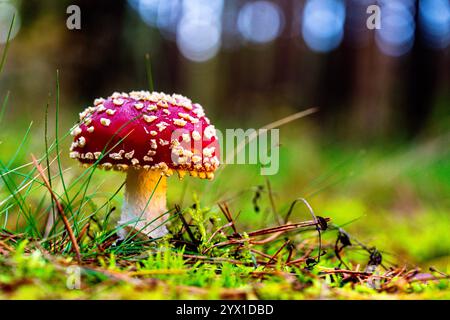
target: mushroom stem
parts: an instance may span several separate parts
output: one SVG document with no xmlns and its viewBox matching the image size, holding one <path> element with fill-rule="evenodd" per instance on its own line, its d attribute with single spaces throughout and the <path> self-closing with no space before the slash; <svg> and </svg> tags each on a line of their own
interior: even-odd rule
<svg viewBox="0 0 450 320">
<path fill-rule="evenodd" d="M 168 219 L 166 204 L 167 179 L 160 171 L 129 168 L 127 172 L 124 201 L 119 225 L 127 225 L 118 232 L 120 238 L 124 238 L 130 231 L 142 233 L 152 238 L 158 238 L 168 233 L 167 229 L 164 223 Z"/>
</svg>

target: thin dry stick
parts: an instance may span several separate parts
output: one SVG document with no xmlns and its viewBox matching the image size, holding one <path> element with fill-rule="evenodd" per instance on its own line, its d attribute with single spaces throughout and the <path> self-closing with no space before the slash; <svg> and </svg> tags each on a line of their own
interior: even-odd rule
<svg viewBox="0 0 450 320">
<path fill-rule="evenodd" d="M 287 222 L 292 211 L 295 205 L 298 201 L 302 201 L 308 209 L 316 225 L 316 229 L 318 233 L 318 237 L 319 245 L 318 251 L 317 262 L 319 262 L 322 254 L 321 252 L 322 250 L 322 242 L 320 222 L 316 216 L 312 208 L 306 199 L 302 198 L 297 198 L 299 199 L 294 200 L 286 216 L 285 221 Z M 329 221 L 324 221 L 327 222 Z"/>
<path fill-rule="evenodd" d="M 233 223 L 234 222 L 230 222 L 226 224 L 217 229 L 210 237 L 205 243 L 206 244 L 210 243 L 215 236 L 219 233 L 226 228 L 230 227 Z"/>
<path fill-rule="evenodd" d="M 80 265 L 82 261 L 78 244 L 70 224 L 58 199 L 50 186 L 49 182 L 41 166 L 37 161 L 33 154 L 31 155 L 33 163 L 42 179 L 45 185 L 49 191 L 51 196 L 56 204 L 57 210 L 60 215 L 68 233 L 70 239 L 72 243 L 73 249 L 76 255 L 77 260 Z"/>
<path fill-rule="evenodd" d="M 247 141 L 243 141 L 237 146 L 235 150 L 232 151 L 232 155 L 228 154 L 226 155 L 226 159 L 230 158 L 234 154 L 238 154 L 245 146 L 245 145 L 249 143 L 258 137 L 265 130 L 270 130 L 279 127 L 288 123 L 307 116 L 314 113 L 318 111 L 318 108 L 313 107 L 293 114 L 281 119 L 268 124 L 262 127 L 258 131 L 254 132 L 249 136 Z M 224 162 L 216 171 L 215 175 L 217 180 L 217 176 L 222 173 L 224 168 L 227 166 Z M 209 188 L 213 185 L 209 184 Z"/>
<path fill-rule="evenodd" d="M 254 245 L 258 245 L 266 243 L 272 241 L 278 236 L 286 232 L 292 231 L 301 228 L 311 226 L 317 226 L 319 223 L 312 221 L 305 221 L 305 222 L 293 224 L 286 225 L 264 229 L 248 233 L 249 238 L 233 239 L 215 244 L 205 249 L 203 253 L 205 253 L 216 247 L 221 247 L 231 245 L 239 245 L 243 244 L 247 242 Z M 266 239 L 259 241 L 255 240 L 254 237 L 269 234 L 275 233 L 277 234 L 272 236 L 274 237 L 269 237 Z M 330 218 L 324 218 L 325 221 L 330 221 Z M 270 241 L 267 240 L 270 239 Z"/>
<path fill-rule="evenodd" d="M 429 267 L 429 269 L 431 272 L 435 272 L 443 276 L 447 276 L 445 277 L 449 276 L 445 273 L 436 269 L 434 266 L 430 266 L 432 267 Z"/>
<path fill-rule="evenodd" d="M 252 141 L 260 135 L 262 131 L 266 130 L 270 130 L 276 128 L 293 121 L 304 117 L 314 113 L 318 111 L 318 109 L 316 108 L 309 108 L 309 109 L 296 113 L 276 121 L 266 125 L 260 128 L 257 132 L 253 132 L 249 137 L 247 143 L 246 141 L 242 141 L 240 145 L 237 146 L 236 150 L 236 154 L 240 152 L 245 146 L 246 144 L 251 142 Z"/>
<path fill-rule="evenodd" d="M 419 278 L 415 278 L 407 280 L 410 283 L 416 282 L 433 281 L 437 281 L 441 280 L 450 279 L 450 276 L 426 276 L 428 277 Z"/>
<path fill-rule="evenodd" d="M 316 226 L 318 225 L 317 221 L 313 221 L 309 220 L 310 221 L 298 222 L 300 223 L 287 224 L 280 226 L 276 227 L 272 227 L 252 232 L 250 232 L 247 234 L 251 237 L 280 232 L 285 232 L 294 230 L 300 228 L 311 226 Z M 327 222 L 331 220 L 330 218 L 324 218 Z"/>
<path fill-rule="evenodd" d="M 180 205 L 175 205 L 176 214 L 177 214 L 181 221 L 189 236 L 195 245 L 198 245 L 198 241 L 195 237 L 190 228 L 189 225 L 184 217 L 180 207 L 178 206 Z"/>
<path fill-rule="evenodd" d="M 250 249 L 250 251 L 259 255 L 265 258 L 269 259 L 273 259 L 275 263 L 276 261 L 277 263 L 277 261 L 276 257 L 273 257 L 268 254 L 267 254 L 256 249 L 252 249 L 254 248 Z"/>
<path fill-rule="evenodd" d="M 79 234 L 77 240 L 77 241 L 81 241 L 83 237 L 84 237 L 88 230 L 90 226 L 90 223 L 87 223 L 82 229 Z"/>
<path fill-rule="evenodd" d="M 0 242 L 0 248 L 2 248 L 2 247 L 6 249 L 6 250 L 10 252 L 14 251 L 14 248 L 6 244 L 5 242 L 1 241 Z"/>
<path fill-rule="evenodd" d="M 309 248 L 304 254 L 303 256 L 297 259 L 293 260 L 290 261 L 285 264 L 288 266 L 293 265 L 304 262 L 310 256 L 311 252 L 315 249 Z"/>
<path fill-rule="evenodd" d="M 218 205 L 220 209 L 224 215 L 226 217 L 227 221 L 231 223 L 231 226 L 234 232 L 233 236 L 239 235 L 238 234 L 237 229 L 235 225 L 234 220 L 227 204 L 225 203 L 221 203 L 223 204 L 218 203 Z"/>
<path fill-rule="evenodd" d="M 251 243 L 257 245 L 261 245 L 269 243 L 273 241 L 284 233 L 285 232 L 277 232 L 279 233 L 275 233 L 268 237 L 262 240 L 252 240 Z"/>
<path fill-rule="evenodd" d="M 188 259 L 199 260 L 206 260 L 210 262 L 214 262 L 219 263 L 227 262 L 237 264 L 246 264 L 243 262 L 238 260 L 225 258 L 215 257 L 211 257 L 202 255 L 184 254 L 183 253 L 183 257 Z"/>
<path fill-rule="evenodd" d="M 287 245 L 290 243 L 290 240 L 287 240 L 275 253 L 266 264 L 265 266 L 269 265 L 278 255 L 286 246 Z"/>
<path fill-rule="evenodd" d="M 349 274 L 363 276 L 371 276 L 372 274 L 373 273 L 362 271 L 357 270 L 353 270 L 337 269 L 338 270 L 332 269 L 334 270 L 321 270 L 320 273 L 327 274 L 338 274 L 342 273 L 345 274 Z"/>
</svg>

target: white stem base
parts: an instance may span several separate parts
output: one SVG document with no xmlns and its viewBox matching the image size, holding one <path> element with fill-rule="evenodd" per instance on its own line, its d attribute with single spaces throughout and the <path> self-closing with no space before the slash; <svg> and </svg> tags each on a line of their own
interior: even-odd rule
<svg viewBox="0 0 450 320">
<path fill-rule="evenodd" d="M 163 236 L 169 232 L 164 224 L 168 217 L 166 203 L 167 178 L 158 171 L 138 169 L 138 170 L 128 168 L 126 180 L 124 202 L 122 209 L 121 217 L 118 223 L 121 226 L 125 226 L 118 233 L 119 237 L 124 238 L 130 233 L 138 232 L 152 238 L 157 238 Z"/>
</svg>

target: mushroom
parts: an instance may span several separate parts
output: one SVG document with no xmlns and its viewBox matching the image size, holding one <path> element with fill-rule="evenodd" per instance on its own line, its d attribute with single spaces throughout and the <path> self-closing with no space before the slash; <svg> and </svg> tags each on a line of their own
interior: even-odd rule
<svg viewBox="0 0 450 320">
<path fill-rule="evenodd" d="M 219 145 L 215 129 L 206 116 L 202 106 L 181 95 L 142 91 L 134 91 L 129 93 L 114 93 L 106 99 L 95 99 L 93 107 L 89 107 L 80 113 L 80 122 L 71 130 L 74 138 L 70 151 L 70 157 L 78 160 L 85 166 L 96 165 L 100 168 L 117 170 L 126 172 L 125 192 L 118 233 L 122 239 L 130 232 L 141 233 L 151 238 L 161 237 L 168 232 L 164 222 L 168 219 L 166 199 L 167 184 L 166 178 L 177 172 L 180 178 L 187 174 L 205 179 L 212 179 L 219 164 Z"/>
</svg>

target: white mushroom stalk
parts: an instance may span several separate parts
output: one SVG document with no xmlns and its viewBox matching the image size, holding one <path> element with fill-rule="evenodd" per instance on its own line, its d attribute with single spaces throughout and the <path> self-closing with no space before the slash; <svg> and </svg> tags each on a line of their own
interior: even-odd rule
<svg viewBox="0 0 450 320">
<path fill-rule="evenodd" d="M 124 200 L 121 216 L 118 224 L 120 229 L 118 233 L 119 237 L 124 238 L 136 231 L 144 234 L 151 238 L 160 238 L 168 233 L 165 224 L 168 218 L 166 197 L 167 187 L 167 178 L 160 171 L 154 170 L 137 169 L 129 168 L 127 172 Z"/>
</svg>

